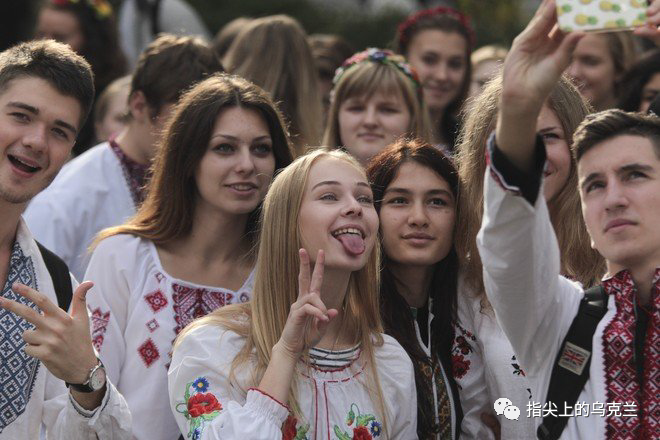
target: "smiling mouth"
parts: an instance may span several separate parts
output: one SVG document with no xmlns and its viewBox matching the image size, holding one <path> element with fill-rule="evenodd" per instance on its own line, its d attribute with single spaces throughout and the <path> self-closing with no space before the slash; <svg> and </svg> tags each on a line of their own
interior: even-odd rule
<svg viewBox="0 0 660 440">
<path fill-rule="evenodd" d="M 363 254 L 366 248 L 364 240 L 364 232 L 357 228 L 353 227 L 343 227 L 332 232 L 332 236 L 340 242 L 345 250 L 349 255 L 356 256 Z"/>
<path fill-rule="evenodd" d="M 249 191 L 255 189 L 257 189 L 257 186 L 253 184 L 231 184 L 227 186 L 235 190 L 240 191 Z"/>
<path fill-rule="evenodd" d="M 13 166 L 24 172 L 29 173 L 35 173 L 41 169 L 41 167 L 31 165 L 23 161 L 17 157 L 12 155 L 7 156 Z"/>
</svg>

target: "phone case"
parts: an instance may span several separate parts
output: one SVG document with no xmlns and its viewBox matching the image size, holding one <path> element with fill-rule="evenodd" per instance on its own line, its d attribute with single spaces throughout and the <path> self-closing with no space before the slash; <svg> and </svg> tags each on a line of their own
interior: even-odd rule
<svg viewBox="0 0 660 440">
<path fill-rule="evenodd" d="M 557 0 L 557 11 L 559 26 L 564 32 L 577 31 L 606 31 L 631 29 L 645 24 L 646 16 L 647 0 Z"/>
</svg>

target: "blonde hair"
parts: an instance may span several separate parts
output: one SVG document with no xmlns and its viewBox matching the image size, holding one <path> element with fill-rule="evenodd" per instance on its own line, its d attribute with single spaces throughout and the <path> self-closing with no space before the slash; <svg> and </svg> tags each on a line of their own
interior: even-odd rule
<svg viewBox="0 0 660 440">
<path fill-rule="evenodd" d="M 502 46 L 496 45 L 487 45 L 479 48 L 472 53 L 470 60 L 472 65 L 473 71 L 481 63 L 487 61 L 503 61 L 506 57 L 508 50 Z"/>
<path fill-rule="evenodd" d="M 398 95 L 402 97 L 411 115 L 411 120 L 408 132 L 401 135 L 417 138 L 427 142 L 432 142 L 432 132 L 429 116 L 420 91 L 408 77 L 396 67 L 387 63 L 364 61 L 351 67 L 343 73 L 333 90 L 333 95 L 322 145 L 330 149 L 345 146 L 340 136 L 339 117 L 339 110 L 344 101 L 352 97 L 364 97 L 368 99 L 375 94 L 380 92 L 386 95 Z"/>
<path fill-rule="evenodd" d="M 297 159 L 275 178 L 264 201 L 261 222 L 261 229 L 252 302 L 245 304 L 225 306 L 194 322 L 179 335 L 175 347 L 192 329 L 206 325 L 221 326 L 246 338 L 246 344 L 232 362 L 230 380 L 234 380 L 234 372 L 244 367 L 248 360 L 256 359 L 256 368 L 251 373 L 251 386 L 256 386 L 263 375 L 271 358 L 273 346 L 278 342 L 288 317 L 291 305 L 297 300 L 299 263 L 298 250 L 302 245 L 298 220 L 303 197 L 311 167 L 320 160 L 330 158 L 342 160 L 356 167 L 364 175 L 364 169 L 349 155 L 340 151 L 328 151 L 316 150 Z M 355 343 L 360 343 L 362 352 L 366 356 L 369 381 L 367 385 L 376 396 L 385 423 L 387 416 L 381 388 L 375 365 L 374 348 L 383 344 L 378 292 L 379 278 L 379 246 L 374 245 L 365 267 L 351 274 L 347 293 L 343 304 L 344 314 L 342 328 L 351 329 L 355 336 Z M 289 395 L 289 401 L 295 414 L 301 415 L 295 398 L 297 385 L 294 379 Z"/>
<path fill-rule="evenodd" d="M 468 286 L 481 296 L 484 292 L 482 266 L 476 243 L 476 236 L 481 224 L 483 211 L 483 185 L 486 168 L 486 141 L 495 128 L 499 99 L 502 88 L 502 80 L 500 75 L 487 83 L 481 94 L 469 102 L 465 112 L 465 124 L 459 138 L 456 154 L 461 190 L 458 215 L 456 246 Z M 565 186 L 548 203 L 551 219 L 560 248 L 562 274 L 577 280 L 587 287 L 599 282 L 605 268 L 603 259 L 590 245 L 590 239 L 583 220 L 577 183 L 577 169 L 575 160 L 571 157 L 571 168 Z M 548 98 L 548 104 L 559 120 L 565 134 L 567 143 L 570 147 L 574 130 L 592 109 L 566 77 L 562 77 Z M 483 295 L 482 304 L 489 304 Z"/>
<path fill-rule="evenodd" d="M 252 81 L 267 91 L 277 103 L 290 124 L 290 129 L 298 154 L 302 153 L 304 144 L 316 145 L 320 141 L 322 130 L 322 101 L 319 89 L 316 69 L 305 31 L 295 19 L 285 15 L 275 15 L 252 20 L 238 35 L 223 60 L 228 71 Z"/>
</svg>

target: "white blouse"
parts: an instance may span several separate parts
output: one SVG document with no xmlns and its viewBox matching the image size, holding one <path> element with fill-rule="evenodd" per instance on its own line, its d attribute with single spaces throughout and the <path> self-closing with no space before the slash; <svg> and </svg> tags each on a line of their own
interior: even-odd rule
<svg viewBox="0 0 660 440">
<path fill-rule="evenodd" d="M 127 401 L 133 417 L 133 434 L 136 439 L 163 440 L 176 440 L 180 434 L 167 402 L 167 370 L 170 364 L 172 345 L 178 333 L 193 320 L 227 304 L 249 301 L 252 289 L 253 272 L 238 291 L 209 286 L 202 286 L 172 277 L 162 268 L 154 242 L 125 233 L 104 239 L 93 252 L 85 278 L 94 282 L 94 286 L 87 295 L 87 303 L 92 313 L 93 341 L 107 370 L 108 377 L 114 382 Z"/>
<path fill-rule="evenodd" d="M 343 440 L 381 438 L 408 440 L 417 438 L 416 431 L 417 404 L 412 362 L 397 341 L 383 334 L 384 344 L 375 348 L 376 367 L 387 413 L 387 434 L 372 390 L 368 389 L 365 370 L 367 361 L 361 356 L 344 368 L 321 370 L 300 360 L 296 366 L 297 392 L 296 398 L 302 414 L 300 420 L 291 416 L 287 407 L 255 388 L 256 382 L 251 376 L 252 366 L 236 369 L 230 381 L 231 363 L 245 343 L 245 339 L 235 333 L 215 325 L 206 325 L 195 329 L 186 335 L 174 352 L 168 376 L 171 408 L 184 438 L 193 440 L 232 439 L 250 440 L 267 439 L 338 439 Z"/>
</svg>

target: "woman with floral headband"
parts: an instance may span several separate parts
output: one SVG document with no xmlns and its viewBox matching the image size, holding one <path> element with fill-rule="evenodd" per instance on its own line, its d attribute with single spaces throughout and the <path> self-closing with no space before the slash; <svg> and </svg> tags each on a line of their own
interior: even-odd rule
<svg viewBox="0 0 660 440">
<path fill-rule="evenodd" d="M 431 131 L 427 113 L 422 99 L 419 80 L 416 73 L 407 63 L 403 57 L 388 50 L 370 48 L 347 59 L 337 71 L 333 81 L 334 85 L 323 145 L 330 149 L 343 148 L 365 165 L 370 159 L 398 138 L 404 136 L 416 137 L 427 141 L 431 141 Z"/>
<path fill-rule="evenodd" d="M 107 0 L 44 0 L 39 10 L 35 31 L 35 39 L 54 39 L 70 45 L 72 49 L 85 58 L 90 64 L 94 73 L 96 97 L 100 95 L 108 84 L 127 73 L 127 67 L 126 60 L 120 48 L 117 36 L 115 18 L 112 7 Z M 80 154 L 94 142 L 93 115 L 91 115 L 81 130 L 73 150 L 74 155 Z"/>
<path fill-rule="evenodd" d="M 447 152 L 453 152 L 456 137 L 459 130 L 458 114 L 469 92 L 471 73 L 470 55 L 474 42 L 474 35 L 467 17 L 457 10 L 445 6 L 416 12 L 399 25 L 396 40 L 397 51 L 406 57 L 419 74 L 425 100 L 430 112 L 434 130 L 433 135 L 434 143 L 442 145 Z"/>
</svg>

